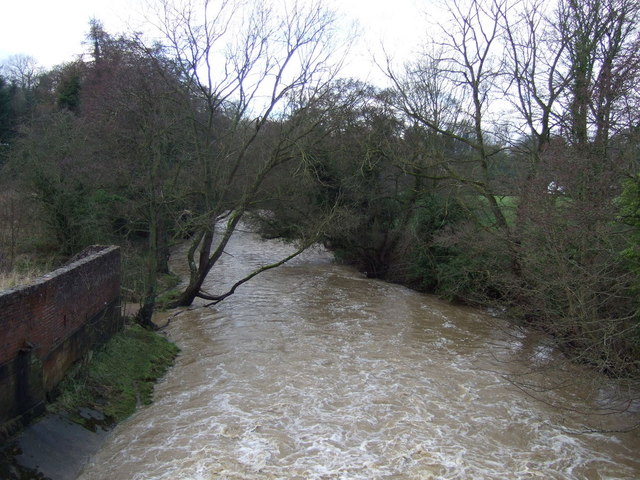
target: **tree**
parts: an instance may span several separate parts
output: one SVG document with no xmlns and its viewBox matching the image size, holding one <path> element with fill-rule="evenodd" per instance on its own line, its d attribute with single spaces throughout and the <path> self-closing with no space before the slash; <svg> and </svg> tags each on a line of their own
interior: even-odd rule
<svg viewBox="0 0 640 480">
<path fill-rule="evenodd" d="M 91 33 L 99 38 L 99 61 L 70 63 L 56 68 L 42 77 L 38 99 L 42 101 L 25 127 L 12 155 L 12 172 L 42 208 L 43 218 L 50 226 L 60 254 L 68 257 L 90 243 L 120 242 L 127 245 L 147 242 L 145 253 L 144 291 L 137 292 L 143 299 L 139 322 L 148 326 L 155 301 L 159 272 L 166 272 L 170 237 L 175 231 L 180 211 L 186 209 L 180 186 L 184 182 L 183 167 L 188 156 L 181 147 L 187 144 L 188 134 L 184 126 L 192 110 L 191 99 L 180 96 L 179 79 L 174 64 L 158 51 L 142 50 L 135 38 L 124 36 L 114 37 L 101 30 L 94 22 Z"/>
<path fill-rule="evenodd" d="M 636 304 L 631 293 L 632 279 L 624 267 L 620 253 L 625 244 L 624 230 L 612 220 L 616 217 L 615 202 L 624 173 L 633 168 L 624 147 L 631 126 L 628 105 L 636 104 L 638 78 L 637 61 L 639 8 L 636 2 L 607 0 L 591 2 L 560 1 L 549 16 L 543 15 L 541 4 L 533 4 L 523 11 L 519 30 L 504 17 L 521 112 L 540 112 L 536 115 L 525 116 L 534 140 L 531 151 L 535 160 L 519 191 L 517 247 L 522 267 L 520 282 L 514 285 L 512 294 L 527 317 L 554 334 L 561 345 L 571 346 L 571 353 L 611 374 L 626 374 L 631 367 L 628 356 L 637 346 Z M 535 73 L 540 64 L 546 66 L 546 73 Z"/>
<path fill-rule="evenodd" d="M 560 106 L 560 98 L 567 93 L 568 78 L 563 70 L 567 47 L 565 42 L 554 41 L 556 28 L 545 2 L 534 0 L 530 2 L 521 2 L 513 8 L 503 10 L 501 16 L 506 54 L 505 65 L 508 70 L 509 88 L 505 89 L 506 97 L 516 111 L 510 125 L 517 137 L 529 139 L 528 141 L 514 145 L 516 151 L 527 157 L 528 165 L 527 174 L 533 174 L 537 164 L 539 155 L 548 144 L 563 115 Z"/>
<path fill-rule="evenodd" d="M 16 127 L 15 122 L 15 114 L 13 106 L 13 99 L 15 88 L 10 85 L 9 84 L 4 77 L 0 76 L 0 157 L 2 159 L 6 145 L 8 145 L 10 140 L 15 134 Z"/>
<path fill-rule="evenodd" d="M 401 126 L 381 91 L 356 80 L 339 80 L 332 85 L 323 102 L 307 113 L 317 125 L 313 134 L 314 140 L 306 152 L 306 158 L 302 165 L 291 167 L 302 170 L 303 175 L 284 175 L 276 187 L 293 192 L 291 196 L 274 195 L 278 202 L 270 201 L 270 213 L 263 218 L 263 229 L 271 235 L 295 238 L 299 235 L 299 226 L 311 222 L 329 208 L 337 212 L 336 223 L 323 232 L 322 241 L 333 248 L 343 260 L 357 265 L 371 277 L 385 277 L 406 220 L 399 220 L 411 215 L 411 201 L 399 193 L 405 192 L 404 175 L 398 164 L 401 147 Z"/>
<path fill-rule="evenodd" d="M 29 193 L 28 198 L 37 202 L 43 215 L 43 222 L 49 229 L 54 249 L 63 256 L 69 257 L 88 245 L 106 242 L 110 228 L 109 197 L 96 181 L 99 177 L 91 161 L 92 153 L 81 122 L 70 113 L 62 111 L 43 115 L 35 119 L 22 129 L 21 136 L 12 150 L 9 166 L 10 176 L 20 178 L 24 191 Z"/>
<path fill-rule="evenodd" d="M 180 84 L 179 73 L 173 62 L 164 55 L 160 49 L 142 49 L 137 39 L 123 36 L 115 38 L 103 31 L 97 22 L 92 22 L 90 35 L 94 48 L 93 62 L 85 66 L 84 79 L 79 93 L 78 114 L 87 123 L 86 131 L 102 164 L 109 170 L 102 172 L 101 180 L 126 203 L 126 211 L 121 208 L 118 222 L 120 233 L 126 237 L 142 236 L 146 240 L 144 283 L 142 305 L 137 315 L 139 323 L 150 327 L 158 289 L 158 274 L 168 273 L 168 261 L 171 236 L 175 233 L 181 212 L 188 208 L 188 202 L 184 195 L 189 162 L 189 132 L 184 126 L 189 120 L 192 110 L 190 98 L 184 96 Z"/>
<path fill-rule="evenodd" d="M 566 47 L 570 94 L 566 106 L 569 123 L 567 130 L 573 144 L 582 149 L 586 148 L 591 141 L 598 150 L 605 154 L 612 134 L 628 126 L 622 123 L 620 104 L 637 95 L 634 91 L 637 85 L 640 33 L 637 26 L 640 19 L 640 7 L 637 2 L 626 0 L 585 1 L 584 2 L 566 1 L 559 2 L 556 22 L 559 38 Z"/>
<path fill-rule="evenodd" d="M 453 278 L 463 290 L 463 298 L 510 306 L 512 314 L 549 332 L 576 357 L 610 373 L 623 374 L 631 365 L 637 332 L 636 307 L 630 288 L 633 283 L 619 253 L 625 248 L 625 232 L 615 221 L 615 202 L 623 176 L 634 168 L 628 145 L 638 121 L 629 106 L 638 104 L 638 3 L 624 0 L 562 1 L 548 7 L 543 2 L 487 0 L 448 3 L 451 19 L 442 33 L 443 41 L 433 40 L 422 59 L 408 65 L 400 75 L 387 64 L 388 73 L 396 88 L 400 112 L 430 133 L 459 145 L 459 149 L 443 149 L 424 132 L 424 154 L 414 161 L 411 172 L 461 191 L 464 204 L 477 213 L 473 224 L 461 223 L 438 237 L 441 246 L 459 251 L 459 262 L 453 262 L 466 276 Z M 502 171 L 513 174 L 503 185 L 496 182 L 495 165 L 510 162 L 515 166 Z"/>
<path fill-rule="evenodd" d="M 257 199 L 263 183 L 278 166 L 300 159 L 299 145 L 310 131 L 300 114 L 311 107 L 323 94 L 324 87 L 334 74 L 332 36 L 335 32 L 335 17 L 318 3 L 295 3 L 278 9 L 273 5 L 257 5 L 248 9 L 245 3 L 228 1 L 206 2 L 198 8 L 195 2 L 161 2 L 159 26 L 180 69 L 186 96 L 194 100 L 194 113 L 189 120 L 192 136 L 191 152 L 197 165 L 197 181 L 193 186 L 192 197 L 197 199 L 198 208 L 191 225 L 195 232 L 188 258 L 190 273 L 189 284 L 174 305 L 190 305 L 197 296 L 216 302 L 220 296 L 203 292 L 202 286 L 207 274 L 219 259 L 235 228 Z M 216 243 L 214 225 L 222 219 L 226 222 Z"/>
<path fill-rule="evenodd" d="M 541 156 L 539 173 L 522 186 L 520 196 L 522 205 L 519 212 L 520 242 L 518 247 L 522 266 L 520 282 L 510 284 L 509 298 L 517 299 L 514 310 L 531 325 L 542 328 L 554 337 L 558 346 L 570 357 L 593 366 L 603 372 L 617 376 L 636 375 L 640 328 L 637 319 L 638 304 L 633 290 L 634 276 L 625 263 L 623 252 L 628 240 L 626 229 L 615 221 L 617 207 L 614 199 L 619 190 L 614 187 L 620 178 L 616 168 L 597 173 L 589 162 L 584 162 L 579 152 L 558 141 L 552 143 Z M 561 189 L 548 189 L 548 175 L 552 175 L 563 185 Z"/>
<path fill-rule="evenodd" d="M 35 58 L 25 55 L 12 55 L 5 63 L 3 69 L 7 78 L 19 88 L 25 90 L 31 90 L 36 87 L 38 78 L 42 72 L 42 68 L 38 64 Z"/>
<path fill-rule="evenodd" d="M 56 95 L 57 106 L 75 113 L 79 113 L 80 108 L 81 92 L 83 77 L 84 64 L 78 63 L 68 65 L 59 72 L 60 75 L 57 82 Z"/>
<path fill-rule="evenodd" d="M 38 104 L 38 92 L 42 71 L 33 57 L 22 55 L 15 55 L 8 58 L 3 65 L 0 65 L 0 143 L 9 145 L 16 136 L 21 125 L 29 121 Z"/>
<path fill-rule="evenodd" d="M 447 5 L 452 13 L 449 23 L 441 27 L 442 40 L 432 40 L 432 45 L 422 60 L 407 65 L 404 74 L 397 74 L 388 62 L 387 73 L 396 88 L 398 106 L 403 113 L 414 121 L 437 134 L 460 144 L 467 153 L 466 158 L 457 165 L 437 152 L 425 159 L 428 163 L 419 167 L 431 169 L 430 178 L 455 181 L 471 189 L 484 198 L 497 228 L 508 234 L 509 226 L 507 219 L 496 198 L 496 193 L 491 181 L 491 165 L 494 157 L 504 149 L 500 141 L 502 128 L 491 108 L 497 103 L 496 98 L 501 95 L 499 88 L 504 61 L 501 55 L 502 47 L 500 43 L 500 18 L 507 3 L 500 0 L 485 1 L 451 2 Z"/>
</svg>

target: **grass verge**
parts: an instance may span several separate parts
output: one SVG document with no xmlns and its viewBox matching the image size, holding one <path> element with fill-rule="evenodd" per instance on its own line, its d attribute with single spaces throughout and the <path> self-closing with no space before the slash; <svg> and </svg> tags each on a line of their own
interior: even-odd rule
<svg viewBox="0 0 640 480">
<path fill-rule="evenodd" d="M 56 400 L 50 407 L 52 411 L 65 411 L 74 420 L 90 428 L 95 424 L 95 417 L 87 418 L 79 412 L 83 409 L 92 409 L 102 413 L 106 424 L 122 421 L 133 413 L 138 406 L 151 403 L 154 385 L 173 363 L 179 348 L 159 334 L 136 325 L 130 325 L 114 336 L 102 347 L 86 358 L 73 373 L 67 376 L 59 386 L 59 394 Z"/>
</svg>

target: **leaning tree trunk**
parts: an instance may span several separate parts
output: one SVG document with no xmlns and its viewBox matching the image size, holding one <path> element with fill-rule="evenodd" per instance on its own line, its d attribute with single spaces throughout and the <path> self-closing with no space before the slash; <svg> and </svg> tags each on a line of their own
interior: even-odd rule
<svg viewBox="0 0 640 480">
<path fill-rule="evenodd" d="M 176 300 L 170 303 L 169 307 L 173 308 L 190 306 L 193 302 L 199 295 L 203 284 L 208 272 L 207 271 L 199 270 L 196 276 L 189 284 Z"/>
<path fill-rule="evenodd" d="M 222 255 L 236 227 L 245 213 L 244 206 L 231 214 L 225 227 L 222 237 L 212 253 L 211 252 L 214 237 L 212 228 L 208 229 L 196 237 L 189 252 L 190 276 L 189 284 L 176 300 L 169 305 L 170 308 L 182 307 L 191 305 L 196 297 L 208 298 L 208 296 L 203 296 L 201 289 L 207 275 Z M 198 247 L 200 247 L 199 260 L 197 266 L 193 258 Z"/>
<path fill-rule="evenodd" d="M 147 252 L 146 267 L 146 285 L 143 303 L 135 318 L 136 322 L 146 328 L 156 329 L 152 321 L 152 316 L 154 312 L 156 302 L 158 278 L 158 273 L 157 269 L 158 265 L 157 246 L 158 229 L 156 212 L 152 205 L 150 212 L 149 233 L 149 251 Z"/>
</svg>

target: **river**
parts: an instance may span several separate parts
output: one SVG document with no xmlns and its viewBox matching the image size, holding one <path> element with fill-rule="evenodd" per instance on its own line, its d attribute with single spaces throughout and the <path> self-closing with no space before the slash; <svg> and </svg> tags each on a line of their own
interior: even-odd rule
<svg viewBox="0 0 640 480">
<path fill-rule="evenodd" d="M 204 479 L 619 479 L 640 478 L 639 431 L 603 434 L 602 430 L 626 428 L 638 420 L 635 412 L 611 413 L 607 408 L 618 390 L 592 373 L 563 361 L 545 339 L 516 328 L 480 310 L 456 306 L 399 286 L 369 279 L 350 268 L 334 264 L 326 251 L 312 250 L 277 269 L 266 272 L 239 288 L 236 294 L 215 307 L 191 309 L 175 317 L 165 331 L 183 349 L 175 366 L 156 387 L 154 402 L 117 427 L 80 476 L 81 480 Z M 207 289 L 229 283 L 262 263 L 283 257 L 291 249 L 278 241 L 263 241 L 250 232 L 238 232 L 210 278 Z M 595 425 L 601 432 L 584 433 Z M 159 321 L 176 312 L 167 312 L 159 316 Z M 624 408 L 638 410 L 633 401 Z"/>
</svg>

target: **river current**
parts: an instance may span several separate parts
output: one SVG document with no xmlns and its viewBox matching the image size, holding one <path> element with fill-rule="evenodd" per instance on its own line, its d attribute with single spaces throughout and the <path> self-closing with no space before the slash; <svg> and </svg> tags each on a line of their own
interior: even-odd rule
<svg viewBox="0 0 640 480">
<path fill-rule="evenodd" d="M 456 306 L 399 286 L 369 279 L 350 268 L 334 264 L 329 253 L 317 248 L 280 267 L 262 274 L 238 289 L 237 293 L 215 307 L 197 306 L 174 317 L 164 331 L 183 349 L 175 366 L 156 387 L 154 402 L 114 429 L 104 447 L 91 459 L 80 478 L 84 480 L 200 479 L 363 479 L 640 479 L 639 431 L 604 433 L 628 428 L 637 422 L 637 403 L 617 399 L 622 386 L 613 386 L 585 369 L 564 362 L 545 339 L 516 328 L 480 310 Z M 205 288 L 218 292 L 252 269 L 285 256 L 292 248 L 275 240 L 264 241 L 250 232 L 237 232 Z M 157 322 L 164 322 L 175 311 L 159 314 Z M 178 252 L 173 262 L 185 258 Z"/>
</svg>

